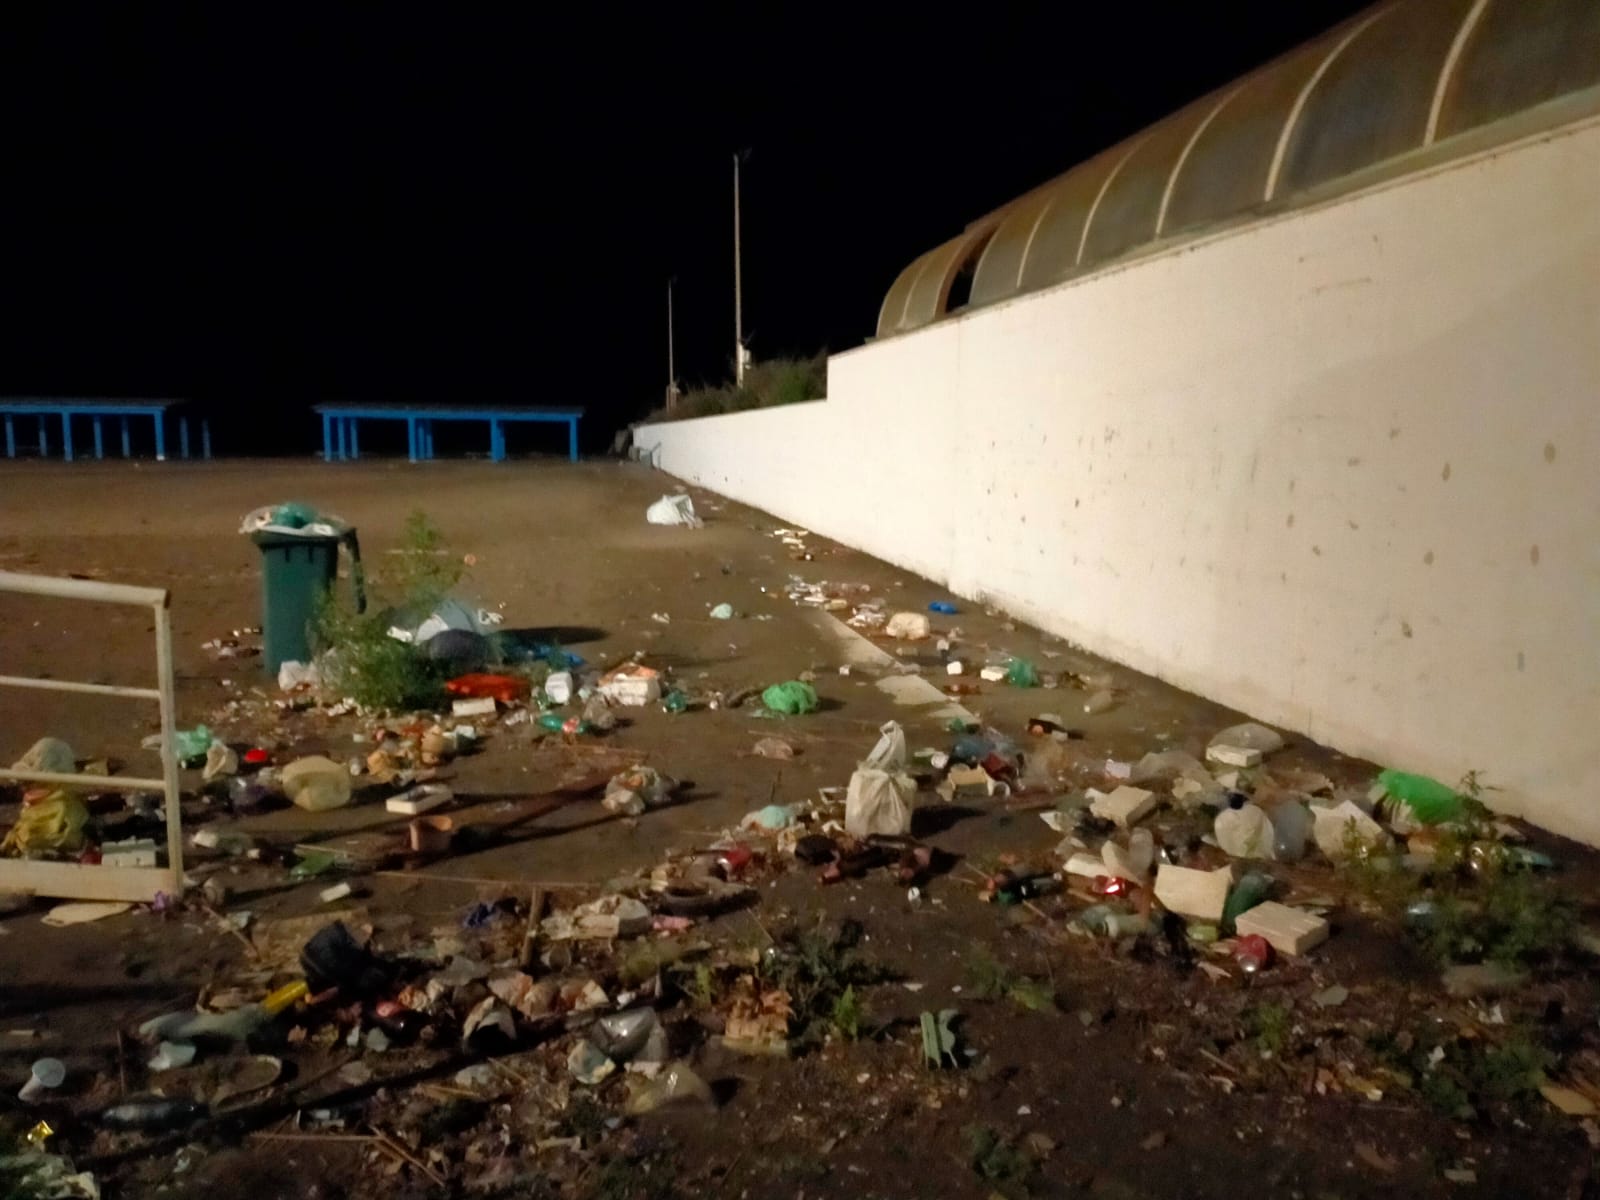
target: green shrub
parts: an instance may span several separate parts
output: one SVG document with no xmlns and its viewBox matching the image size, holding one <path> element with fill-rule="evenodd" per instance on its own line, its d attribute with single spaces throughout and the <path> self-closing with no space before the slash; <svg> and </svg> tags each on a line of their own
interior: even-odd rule
<svg viewBox="0 0 1600 1200">
<path fill-rule="evenodd" d="M 826 393 L 826 354 L 820 353 L 805 359 L 775 359 L 749 364 L 742 384 L 700 387 L 685 391 L 674 409 L 658 408 L 646 418 L 649 423 L 690 419 L 752 409 L 800 403 L 824 398 Z"/>
<path fill-rule="evenodd" d="M 420 509 L 408 516 L 397 551 L 371 579 L 367 611 L 359 613 L 333 589 L 324 595 L 312 625 L 313 646 L 319 655 L 326 684 L 366 708 L 395 710 L 432 708 L 442 700 L 446 670 L 414 646 L 389 637 L 388 631 L 397 613 L 422 619 L 463 579 L 464 569 L 460 559 L 446 550 L 443 535 Z"/>
</svg>

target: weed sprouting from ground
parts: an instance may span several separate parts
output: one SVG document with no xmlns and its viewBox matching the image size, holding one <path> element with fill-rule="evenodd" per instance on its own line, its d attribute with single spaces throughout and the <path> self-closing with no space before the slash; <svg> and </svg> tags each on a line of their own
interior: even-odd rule
<svg viewBox="0 0 1600 1200">
<path fill-rule="evenodd" d="M 1514 1106 L 1530 1098 L 1546 1080 L 1546 1073 L 1554 1067 L 1558 1057 L 1539 1042 L 1531 1029 L 1513 1026 L 1493 1041 L 1478 1037 L 1449 1037 L 1441 1040 L 1405 1033 L 1398 1035 L 1384 1034 L 1368 1040 L 1369 1048 L 1434 1111 L 1452 1119 L 1471 1119 L 1488 1106 L 1497 1104 Z"/>
<path fill-rule="evenodd" d="M 1482 806 L 1471 792 L 1464 797 L 1469 808 L 1460 824 L 1439 828 L 1432 839 L 1433 859 L 1424 872 L 1411 868 L 1397 849 L 1367 847 L 1352 839 L 1339 869 L 1344 880 L 1388 917 L 1403 923 L 1422 952 L 1441 964 L 1487 961 L 1513 967 L 1529 967 L 1559 956 L 1577 924 L 1577 910 L 1553 881 L 1539 876 L 1516 855 L 1516 850 L 1488 838 Z M 1462 788 L 1482 788 L 1470 773 Z"/>
<path fill-rule="evenodd" d="M 1035 1171 L 1035 1163 L 1031 1157 L 992 1127 L 985 1125 L 970 1125 L 963 1130 L 967 1165 L 979 1178 L 999 1189 L 1003 1195 L 1025 1196 Z"/>
<path fill-rule="evenodd" d="M 1054 1011 L 1057 1007 L 1053 989 L 1046 981 L 1019 972 L 1005 965 L 986 950 L 978 949 L 968 959 L 966 964 L 968 983 L 976 997 L 988 1000 L 1006 999 L 1029 1011 L 1044 1012 Z"/>
<path fill-rule="evenodd" d="M 390 637 L 388 631 L 397 614 L 420 621 L 460 582 L 464 573 L 461 562 L 444 550 L 442 535 L 423 512 L 417 510 L 407 520 L 399 548 L 382 573 L 374 575 L 368 610 L 358 613 L 334 589 L 325 594 L 312 624 L 312 640 L 324 669 L 325 682 L 364 707 L 396 711 L 431 707 L 440 701 L 446 670 L 414 646 Z"/>
<path fill-rule="evenodd" d="M 587 1194 L 594 1200 L 677 1200 L 684 1195 L 677 1182 L 678 1163 L 669 1148 L 654 1142 L 630 1148 L 609 1158 L 602 1166 L 592 1188 Z"/>
<path fill-rule="evenodd" d="M 869 1017 L 857 990 L 888 980 L 889 974 L 859 954 L 860 926 L 847 920 L 836 930 L 817 929 L 782 938 L 764 955 L 759 970 L 764 987 L 781 989 L 789 995 L 796 1044 L 802 1047 L 820 1043 L 830 1030 L 848 1038 L 858 1037 Z"/>
<path fill-rule="evenodd" d="M 848 985 L 842 993 L 835 999 L 829 1018 L 833 1030 L 847 1040 L 855 1040 L 859 1038 L 863 1024 L 870 1017 L 865 1005 L 860 999 L 853 985 Z"/>
<path fill-rule="evenodd" d="M 1255 1006 L 1247 1015 L 1246 1025 L 1262 1053 L 1278 1057 L 1288 1048 L 1292 1027 L 1292 1011 L 1288 1006 L 1280 1003 L 1266 1003 Z"/>
</svg>

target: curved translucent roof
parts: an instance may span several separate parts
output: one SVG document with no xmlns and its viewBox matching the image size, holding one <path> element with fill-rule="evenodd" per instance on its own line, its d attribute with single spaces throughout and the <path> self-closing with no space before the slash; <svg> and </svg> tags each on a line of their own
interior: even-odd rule
<svg viewBox="0 0 1600 1200">
<path fill-rule="evenodd" d="M 974 222 L 958 236 L 922 255 L 900 273 L 884 299 L 877 330 L 879 338 L 914 329 L 947 315 L 958 276 L 972 275 L 967 305 L 975 307 L 1046 287 L 1160 243 L 1169 244 L 1220 225 L 1324 199 L 1384 174 L 1401 173 L 1600 110 L 1600 0 L 1393 0 L 1375 7 Z"/>
</svg>

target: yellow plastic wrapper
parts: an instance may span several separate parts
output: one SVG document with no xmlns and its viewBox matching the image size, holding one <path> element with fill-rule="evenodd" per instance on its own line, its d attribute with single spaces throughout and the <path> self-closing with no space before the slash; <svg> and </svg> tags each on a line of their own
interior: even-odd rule
<svg viewBox="0 0 1600 1200">
<path fill-rule="evenodd" d="M 55 791 L 41 801 L 25 806 L 17 822 L 0 845 L 0 852 L 15 855 L 30 855 L 53 852 L 76 852 L 84 846 L 83 829 L 89 815 L 82 799 L 65 791 Z"/>
</svg>

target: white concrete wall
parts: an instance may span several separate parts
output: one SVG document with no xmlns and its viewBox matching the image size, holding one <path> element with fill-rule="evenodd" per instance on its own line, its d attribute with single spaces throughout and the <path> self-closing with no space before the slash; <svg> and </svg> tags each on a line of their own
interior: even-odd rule
<svg viewBox="0 0 1600 1200">
<path fill-rule="evenodd" d="M 826 402 L 640 429 L 663 469 L 885 558 L 1127 664 L 1357 755 L 1454 780 L 1471 767 L 1502 788 L 1496 803 L 1565 834 L 1600 844 L 1600 158 L 1600 121 L 1528 142 L 833 357 Z"/>
</svg>

